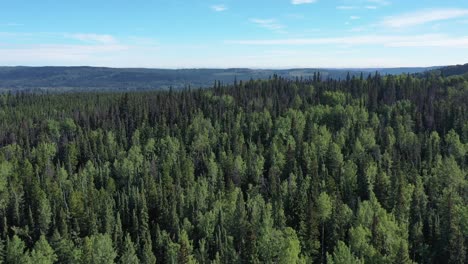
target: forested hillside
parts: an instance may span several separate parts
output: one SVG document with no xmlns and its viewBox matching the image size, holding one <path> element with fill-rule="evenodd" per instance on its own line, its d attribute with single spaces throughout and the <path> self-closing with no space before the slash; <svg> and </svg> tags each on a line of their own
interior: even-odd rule
<svg viewBox="0 0 468 264">
<path fill-rule="evenodd" d="M 261 79 L 266 79 L 275 74 L 281 77 L 291 79 L 302 78 L 309 79 L 319 71 L 323 78 L 340 79 L 345 79 L 347 75 L 358 76 L 362 73 L 369 74 L 378 71 L 383 74 L 420 73 L 438 67 L 420 68 L 344 69 L 275 69 L 247 69 L 243 68 L 223 69 L 160 69 L 126 68 L 84 67 L 0 67 L 0 91 L 56 92 L 83 91 L 109 91 L 162 90 L 173 88 L 177 89 L 191 87 L 195 88 L 212 86 L 216 80 L 226 84 L 232 84 L 236 79 L 245 81 Z"/>
<path fill-rule="evenodd" d="M 417 76 L 422 77 L 426 77 L 430 75 L 440 76 L 444 77 L 459 76 L 463 76 L 468 80 L 467 75 L 468 77 L 468 64 L 463 64 L 465 65 L 454 65 L 443 67 L 438 68 L 427 71 L 416 73 Z"/>
<path fill-rule="evenodd" d="M 288 80 L 275 75 L 271 80 L 239 82 L 227 87 L 217 84 L 211 89 L 122 93 L 77 93 L 44 95 L 20 93 L 0 94 L 0 262 L 9 263 L 371 263 L 466 263 L 468 236 L 468 81 L 462 78 L 416 78 L 409 75 L 356 77 L 342 80 L 322 80 L 316 75 L 309 80 Z"/>
<path fill-rule="evenodd" d="M 468 73 L 468 64 L 463 64 L 465 65 L 457 65 L 444 67 L 440 69 L 434 71 L 439 72 L 440 72 L 442 76 L 446 77 L 449 76 L 458 75 L 462 75 Z"/>
</svg>

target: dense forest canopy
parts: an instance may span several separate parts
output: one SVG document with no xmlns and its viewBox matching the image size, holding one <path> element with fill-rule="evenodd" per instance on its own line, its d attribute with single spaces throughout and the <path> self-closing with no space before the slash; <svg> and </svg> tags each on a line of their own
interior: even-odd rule
<svg viewBox="0 0 468 264">
<path fill-rule="evenodd" d="M 311 79 L 291 80 L 273 76 L 270 80 L 238 82 L 226 87 L 218 83 L 210 89 L 122 93 L 79 93 L 43 95 L 22 93 L 0 95 L 0 262 L 11 263 L 389 263 L 466 263 L 468 236 L 468 81 L 461 77 L 414 77 L 409 75 L 349 77 L 342 80 L 323 79 L 316 73 Z"/>
</svg>

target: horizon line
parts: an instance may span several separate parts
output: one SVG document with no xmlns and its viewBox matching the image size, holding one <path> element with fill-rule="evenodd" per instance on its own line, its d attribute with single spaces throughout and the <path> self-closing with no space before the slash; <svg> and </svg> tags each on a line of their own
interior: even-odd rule
<svg viewBox="0 0 468 264">
<path fill-rule="evenodd" d="M 42 65 L 38 66 L 24 65 L 13 65 L 15 66 L 0 65 L 0 68 L 96 68 L 119 69 L 136 69 L 159 70 L 237 70 L 235 69 L 244 70 L 291 70 L 302 69 L 333 70 L 353 70 L 386 69 L 393 69 L 400 68 L 398 69 L 413 68 L 433 68 L 464 65 L 468 63 L 461 63 L 457 64 L 436 65 L 424 66 L 379 66 L 357 67 L 313 67 L 306 66 L 306 67 L 301 66 L 287 67 L 273 67 L 269 68 L 265 67 L 130 67 L 97 66 L 87 65 Z"/>
</svg>

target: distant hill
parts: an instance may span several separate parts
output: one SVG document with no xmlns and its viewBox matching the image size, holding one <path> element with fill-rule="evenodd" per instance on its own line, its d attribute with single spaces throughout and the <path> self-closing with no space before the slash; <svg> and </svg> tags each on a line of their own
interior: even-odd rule
<svg viewBox="0 0 468 264">
<path fill-rule="evenodd" d="M 166 89 L 170 87 L 181 88 L 190 86 L 195 88 L 212 86 L 215 81 L 220 81 L 227 84 L 235 82 L 233 80 L 267 79 L 275 74 L 287 78 L 312 78 L 315 72 L 320 72 L 322 78 L 342 79 L 346 78 L 347 74 L 358 76 L 362 73 L 366 76 L 377 71 L 384 74 L 419 73 L 441 67 L 423 68 L 387 68 L 339 69 L 288 69 L 284 70 L 262 69 L 180 69 L 176 70 L 166 69 L 120 68 L 88 67 L 0 67 L 0 90 L 43 90 L 60 91 L 101 90 L 105 91 L 112 90 L 133 90 Z"/>
<path fill-rule="evenodd" d="M 468 73 L 468 64 L 463 64 L 465 65 L 457 65 L 444 67 L 437 70 L 434 70 L 440 72 L 442 76 L 447 77 L 455 75 L 463 75 Z"/>
<path fill-rule="evenodd" d="M 468 62 L 467 64 L 461 65 L 455 65 L 440 67 L 433 69 L 417 73 L 416 72 L 416 76 L 422 77 L 426 77 L 430 75 L 440 76 L 445 77 L 460 76 L 466 78 L 468 81 Z"/>
</svg>

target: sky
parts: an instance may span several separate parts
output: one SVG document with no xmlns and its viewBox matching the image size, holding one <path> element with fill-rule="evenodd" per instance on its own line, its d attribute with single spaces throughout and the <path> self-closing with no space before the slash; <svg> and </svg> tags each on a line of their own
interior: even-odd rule
<svg viewBox="0 0 468 264">
<path fill-rule="evenodd" d="M 303 67 L 316 68 L 407 67 L 418 66 L 436 66 L 468 63 L 468 0 L 462 0 L 132 0 L 0 0 L 0 66 L 84 66 L 167 68 L 295 68 Z"/>
</svg>

